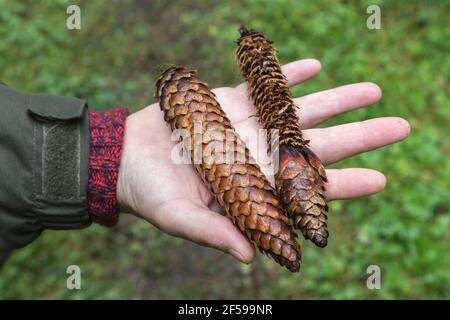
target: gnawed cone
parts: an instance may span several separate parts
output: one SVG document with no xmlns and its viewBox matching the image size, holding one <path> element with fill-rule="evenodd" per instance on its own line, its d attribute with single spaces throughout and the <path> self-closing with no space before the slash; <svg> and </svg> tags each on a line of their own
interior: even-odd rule
<svg viewBox="0 0 450 320">
<path fill-rule="evenodd" d="M 324 184 L 327 180 L 325 170 L 320 160 L 308 147 L 309 142 L 304 139 L 296 112 L 296 107 L 276 55 L 276 51 L 269 40 L 260 32 L 242 27 L 240 31 L 241 35 L 237 42 L 238 46 L 236 56 L 241 72 L 248 82 L 249 93 L 256 107 L 258 118 L 263 127 L 268 130 L 268 144 L 270 153 L 271 134 L 272 130 L 278 130 L 279 135 L 279 167 L 275 178 L 278 195 L 288 214 L 294 220 L 294 227 L 300 229 L 306 239 L 310 240 L 320 247 L 326 247 L 329 234 L 327 228 L 327 216 L 328 208 L 324 194 L 325 190 Z"/>
</svg>

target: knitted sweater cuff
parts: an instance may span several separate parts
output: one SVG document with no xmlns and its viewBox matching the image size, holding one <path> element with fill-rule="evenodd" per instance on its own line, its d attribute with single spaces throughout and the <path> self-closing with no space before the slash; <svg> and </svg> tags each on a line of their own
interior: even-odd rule
<svg viewBox="0 0 450 320">
<path fill-rule="evenodd" d="M 119 210 L 116 192 L 117 186 L 118 174 L 124 138 L 125 124 L 126 119 L 129 114 L 128 109 L 119 107 L 103 113 L 93 111 L 89 111 L 89 119 L 90 141 L 89 149 L 90 153 L 89 158 L 88 203 L 88 210 L 92 221 L 99 224 L 109 227 L 116 225 L 118 221 Z"/>
</svg>

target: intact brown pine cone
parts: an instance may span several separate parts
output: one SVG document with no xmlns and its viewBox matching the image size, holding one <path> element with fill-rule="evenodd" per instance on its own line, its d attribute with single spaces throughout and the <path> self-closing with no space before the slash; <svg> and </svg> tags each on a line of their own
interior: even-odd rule
<svg viewBox="0 0 450 320">
<path fill-rule="evenodd" d="M 237 42 L 238 46 L 236 56 L 241 72 L 248 82 L 248 89 L 251 97 L 256 107 L 258 118 L 263 127 L 268 130 L 268 145 L 270 150 L 272 130 L 278 130 L 279 138 L 278 149 L 272 152 L 279 152 L 279 167 L 275 179 L 278 194 L 289 215 L 294 221 L 294 226 L 302 231 L 305 238 L 310 240 L 320 247 L 326 246 L 329 233 L 327 229 L 327 214 L 328 208 L 324 194 L 325 190 L 324 184 L 327 180 L 325 170 L 320 160 L 308 147 L 309 141 L 304 139 L 299 123 L 293 98 L 276 56 L 276 51 L 269 40 L 260 32 L 242 27 L 240 31 L 241 35 Z"/>
<path fill-rule="evenodd" d="M 247 238 L 254 242 L 261 251 L 271 256 L 280 264 L 287 267 L 290 271 L 295 272 L 299 271 L 301 259 L 300 247 L 296 241 L 296 236 L 286 216 L 277 199 L 275 191 L 251 157 L 245 143 L 241 140 L 215 98 L 214 94 L 208 88 L 206 83 L 199 80 L 195 72 L 184 67 L 170 67 L 163 71 L 157 83 L 155 96 L 159 99 L 160 108 L 164 113 L 164 118 L 170 125 L 172 130 L 183 129 L 187 131 L 187 138 L 183 139 L 184 146 L 189 152 L 196 169 L 204 182 L 214 195 L 217 201 L 225 210 L 233 222 Z M 230 159 L 230 155 L 235 157 Z"/>
</svg>

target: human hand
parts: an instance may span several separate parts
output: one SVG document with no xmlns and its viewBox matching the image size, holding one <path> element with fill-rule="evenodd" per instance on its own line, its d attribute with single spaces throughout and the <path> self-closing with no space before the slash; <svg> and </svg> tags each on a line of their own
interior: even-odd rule
<svg viewBox="0 0 450 320">
<path fill-rule="evenodd" d="M 228 219 L 217 212 L 221 211 L 213 196 L 203 183 L 191 164 L 174 164 L 171 159 L 171 153 L 177 142 L 171 140 L 171 130 L 164 120 L 162 112 L 157 104 L 153 104 L 127 118 L 124 144 L 117 191 L 118 200 L 123 210 L 138 215 L 169 234 L 191 240 L 201 245 L 209 246 L 229 253 L 239 260 L 248 263 L 254 258 L 254 247 Z M 300 106 L 299 115 L 306 139 L 311 140 L 310 147 L 319 157 L 325 165 L 402 140 L 408 136 L 410 129 L 409 125 L 404 119 L 392 117 L 375 119 L 313 130 L 314 126 L 339 114 L 375 103 L 381 98 L 381 89 L 373 83 L 358 83 L 316 93 L 295 99 L 296 104 Z M 373 194 L 382 190 L 387 182 L 383 174 L 375 170 L 358 168 L 327 169 L 328 180 L 326 196 L 328 200 L 347 199 Z M 246 85 L 242 84 L 235 88 L 219 88 L 214 90 L 223 109 L 239 134 L 245 140 L 261 127 L 254 116 L 255 109 L 248 97 Z M 291 87 L 316 75 L 320 70 L 320 64 L 317 60 L 307 59 L 294 62 L 284 66 L 283 71 Z M 258 155 L 257 159 L 262 161 L 261 169 L 267 174 L 270 168 L 268 164 L 270 160 L 263 150 L 256 150 L 257 145 L 251 139 L 248 145 L 252 155 Z M 269 180 L 273 180 L 273 176 L 268 175 Z"/>
</svg>

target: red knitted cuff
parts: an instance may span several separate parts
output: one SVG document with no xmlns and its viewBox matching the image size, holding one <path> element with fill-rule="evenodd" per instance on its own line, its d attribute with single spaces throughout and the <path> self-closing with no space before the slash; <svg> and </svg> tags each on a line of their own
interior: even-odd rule
<svg viewBox="0 0 450 320">
<path fill-rule="evenodd" d="M 130 112 L 125 108 L 115 108 L 107 112 L 102 113 L 89 110 L 90 150 L 89 160 L 88 201 L 88 210 L 92 221 L 99 224 L 110 227 L 115 225 L 118 221 L 119 210 L 116 192 L 119 166 L 120 162 L 124 137 L 125 121 Z"/>
</svg>

